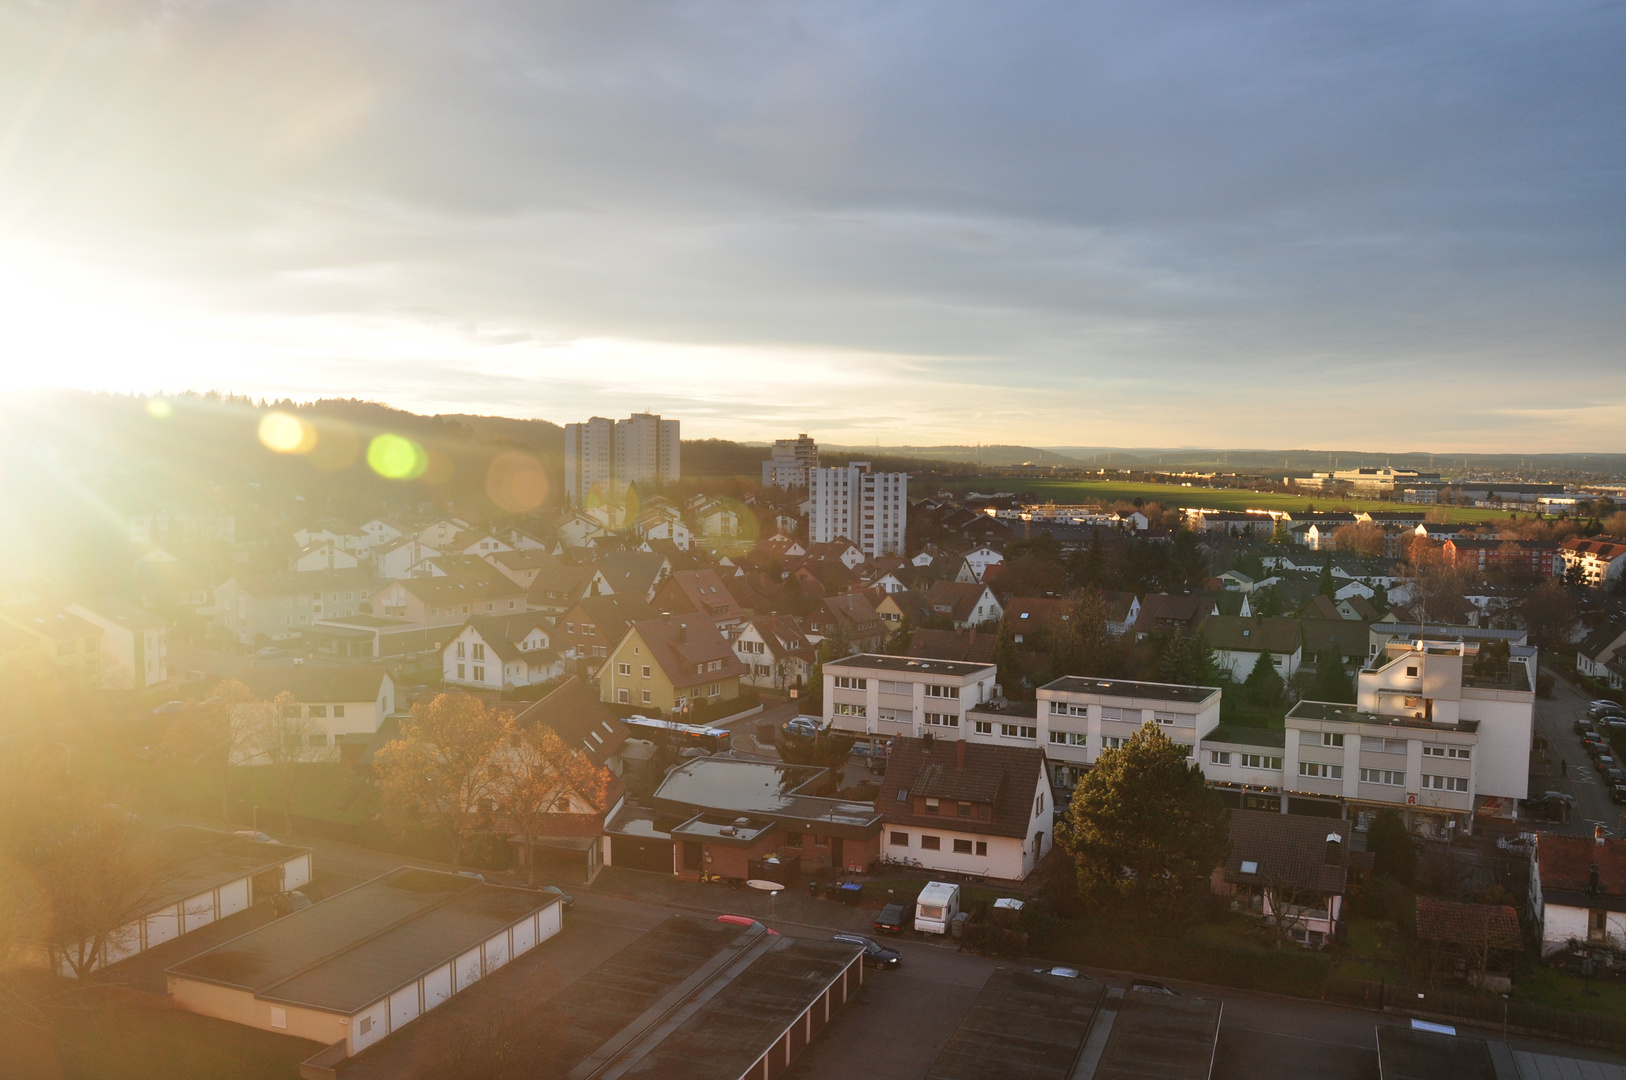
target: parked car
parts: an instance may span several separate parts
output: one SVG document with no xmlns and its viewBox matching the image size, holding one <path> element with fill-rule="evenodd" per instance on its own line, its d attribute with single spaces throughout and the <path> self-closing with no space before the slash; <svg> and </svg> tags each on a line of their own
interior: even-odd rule
<svg viewBox="0 0 1626 1080">
<path fill-rule="evenodd" d="M 902 956 L 898 951 L 884 947 L 867 936 L 851 934 L 835 934 L 832 940 L 858 946 L 865 950 L 865 963 L 873 967 L 892 968 L 901 964 Z"/>
<path fill-rule="evenodd" d="M 806 737 L 814 737 L 821 733 L 821 729 L 817 722 L 805 717 L 797 717 L 787 721 L 781 728 L 786 733 Z"/>
<path fill-rule="evenodd" d="M 1528 832 L 1522 832 L 1515 835 L 1500 837 L 1497 842 L 1498 849 L 1515 854 L 1527 855 L 1534 847 L 1536 843 L 1536 834 Z"/>
<path fill-rule="evenodd" d="M 537 891 L 558 898 L 562 907 L 569 908 L 573 906 L 574 900 L 572 895 L 565 892 L 556 886 L 549 885 L 537 886 Z"/>
<path fill-rule="evenodd" d="M 1584 736 L 1584 735 L 1595 731 L 1592 720 L 1586 718 L 1578 718 L 1574 723 L 1573 727 L 1576 734 Z"/>
<path fill-rule="evenodd" d="M 1597 720 L 1615 716 L 1626 717 L 1626 708 L 1612 701 L 1605 701 L 1601 700 L 1592 702 L 1588 708 L 1587 714 L 1589 719 Z"/>
<path fill-rule="evenodd" d="M 1080 972 L 1076 969 L 1059 966 L 1054 967 L 1034 969 L 1034 973 L 1041 974 L 1048 974 L 1061 978 L 1076 979 L 1080 977 Z"/>
<path fill-rule="evenodd" d="M 717 922 L 736 924 L 734 925 L 762 927 L 769 935 L 779 936 L 777 931 L 766 927 L 757 920 L 746 916 L 731 914 L 725 914 L 717 917 Z"/>
<path fill-rule="evenodd" d="M 1605 774 L 1616 765 L 1615 759 L 1611 754 L 1605 753 L 1600 753 L 1594 756 L 1595 763 L 1600 772 Z"/>
<path fill-rule="evenodd" d="M 901 903 L 891 903 L 884 906 L 873 922 L 873 928 L 876 932 L 888 934 L 897 934 L 902 932 L 905 927 L 907 917 L 905 904 Z"/>
<path fill-rule="evenodd" d="M 1615 783 L 1611 789 L 1611 800 L 1617 804 L 1626 803 L 1626 783 Z"/>
<path fill-rule="evenodd" d="M 152 709 L 151 712 L 154 715 L 162 715 L 174 713 L 182 711 L 186 708 L 186 702 L 177 700 L 170 700 Z"/>
<path fill-rule="evenodd" d="M 1180 996 L 1177 992 L 1163 984 L 1144 980 L 1135 980 L 1130 987 L 1130 991 L 1170 996 Z"/>
</svg>

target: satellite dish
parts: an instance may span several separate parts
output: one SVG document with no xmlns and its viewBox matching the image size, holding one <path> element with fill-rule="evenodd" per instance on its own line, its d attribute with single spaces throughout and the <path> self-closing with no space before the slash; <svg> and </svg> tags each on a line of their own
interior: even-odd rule
<svg viewBox="0 0 1626 1080">
<path fill-rule="evenodd" d="M 763 879 L 749 879 L 746 883 L 749 887 L 763 891 L 775 892 L 784 891 L 785 887 L 783 884 Z"/>
</svg>

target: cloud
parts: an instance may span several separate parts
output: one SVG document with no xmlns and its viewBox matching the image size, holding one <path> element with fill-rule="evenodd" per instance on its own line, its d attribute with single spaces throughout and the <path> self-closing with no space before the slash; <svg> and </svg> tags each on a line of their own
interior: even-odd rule
<svg viewBox="0 0 1626 1080">
<path fill-rule="evenodd" d="M 1448 449 L 1619 449 L 1625 411 L 1622 182 L 1626 171 L 1626 9 L 1617 6 L 1420 3 L 878 4 L 268 3 L 197 1 L 13 7 L 1 11 L 0 195 L 11 273 L 33 292 L 0 347 L 54 359 L 12 379 L 72 381 L 385 396 L 399 405 L 573 418 L 638 402 L 687 419 L 689 432 L 759 439 L 818 426 L 833 441 L 1000 441 L 1048 444 L 1418 445 Z M 110 325 L 141 347 L 144 365 L 95 363 L 106 335 L 51 332 L 61 322 Z"/>
</svg>

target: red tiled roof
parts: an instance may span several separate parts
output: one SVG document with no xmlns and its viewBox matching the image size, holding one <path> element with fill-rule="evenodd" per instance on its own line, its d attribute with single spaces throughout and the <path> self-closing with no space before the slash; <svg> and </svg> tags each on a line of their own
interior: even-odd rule
<svg viewBox="0 0 1626 1080">
<path fill-rule="evenodd" d="M 702 617 L 680 617 L 640 622 L 630 629 L 640 637 L 675 688 L 679 688 L 748 674 L 749 669 L 735 654 L 713 622 Z M 722 661 L 718 670 L 698 670 L 709 666 L 712 661 Z"/>
<path fill-rule="evenodd" d="M 876 806 L 887 823 L 997 836 L 1026 837 L 1038 788 L 1045 775 L 1043 750 L 934 739 L 929 752 L 924 739 L 901 737 L 895 739 Z M 958 817 L 954 802 L 991 803 L 990 818 Z M 917 798 L 936 798 L 943 802 L 941 815 L 918 813 Z M 963 767 L 959 755 L 963 746 Z"/>
<path fill-rule="evenodd" d="M 1596 864 L 1599 870 L 1598 894 L 1603 896 L 1626 897 L 1626 841 L 1607 839 L 1600 845 L 1592 837 L 1541 833 L 1537 844 L 1536 859 L 1542 889 L 1584 893 L 1589 889 L 1591 867 Z"/>
<path fill-rule="evenodd" d="M 1225 865 L 1225 880 L 1234 884 L 1257 884 L 1298 889 L 1339 896 L 1345 891 L 1350 859 L 1351 823 L 1337 819 L 1263 811 L 1233 810 L 1229 834 L 1231 849 Z M 1335 863 L 1327 863 L 1328 836 L 1335 834 L 1341 838 Z M 1254 865 L 1251 872 L 1244 872 L 1244 862 Z"/>
<path fill-rule="evenodd" d="M 981 663 L 993 663 L 997 636 L 988 632 L 979 632 L 974 628 L 966 630 L 939 630 L 920 628 L 913 631 L 906 655 L 915 658 Z"/>
<path fill-rule="evenodd" d="M 1497 949 L 1520 949 L 1522 945 L 1518 915 L 1512 906 L 1465 903 L 1418 895 L 1416 899 L 1416 932 L 1418 939 L 1473 946 L 1485 945 Z"/>
</svg>

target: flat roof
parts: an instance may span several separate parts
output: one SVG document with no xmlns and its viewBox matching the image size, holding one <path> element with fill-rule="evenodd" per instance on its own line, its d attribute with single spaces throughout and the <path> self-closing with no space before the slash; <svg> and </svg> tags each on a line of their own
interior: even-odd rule
<svg viewBox="0 0 1626 1080">
<path fill-rule="evenodd" d="M 862 829 L 877 828 L 881 817 L 873 804 L 801 794 L 808 785 L 821 779 L 826 770 L 811 767 L 717 756 L 695 758 L 671 770 L 653 795 L 657 809 L 676 812 L 680 808 L 692 808 L 685 818 L 695 811 L 714 811 L 728 815 L 754 815 L 799 822 L 810 821 Z"/>
<path fill-rule="evenodd" d="M 924 1080 L 1069 1080 L 1106 988 L 1105 984 L 1091 978 L 1069 978 L 1017 969 L 999 968 L 988 978 L 974 1003 L 927 1072 Z"/>
<path fill-rule="evenodd" d="M 1015 701 L 1005 700 L 984 702 L 971 707 L 969 712 L 1008 717 L 1037 717 L 1037 701 Z"/>
<path fill-rule="evenodd" d="M 996 670 L 994 664 L 904 657 L 881 654 L 857 654 L 826 663 L 826 669 L 834 667 L 859 667 L 869 669 L 913 674 L 936 675 L 964 678 Z"/>
<path fill-rule="evenodd" d="M 692 838 L 703 838 L 715 843 L 742 845 L 752 844 L 776 827 L 772 821 L 747 818 L 731 818 L 725 815 L 698 815 L 693 818 L 671 829 L 671 835 Z"/>
<path fill-rule="evenodd" d="M 157 910 L 241 878 L 249 877 L 310 853 L 311 849 L 255 840 L 225 832 L 182 825 L 159 830 L 146 840 L 159 866 L 156 876 L 158 884 L 148 910 Z"/>
<path fill-rule="evenodd" d="M 1221 692 L 1219 688 L 1127 680 L 1113 680 L 1074 676 L 1064 676 L 1042 686 L 1038 689 L 1069 693 L 1141 698 L 1186 703 L 1204 703 Z"/>
<path fill-rule="evenodd" d="M 1224 743 L 1230 745 L 1241 745 L 1280 748 L 1285 746 L 1285 730 L 1277 728 L 1263 728 L 1231 724 L 1222 724 L 1217 726 L 1202 738 L 1204 745 L 1214 742 Z"/>
<path fill-rule="evenodd" d="M 1186 996 L 1173 996 L 1129 990 L 1124 996 L 1093 1080 L 1208 1080 L 1211 1074 L 1222 1010 L 1221 1002 Z"/>
<path fill-rule="evenodd" d="M 1361 711 L 1353 705 L 1305 700 L 1300 701 L 1287 713 L 1287 717 L 1317 721 L 1368 724 L 1376 726 L 1397 727 L 1463 734 L 1475 734 L 1479 726 L 1477 721 L 1460 721 L 1454 724 L 1437 723 L 1422 719 L 1374 714 Z"/>
<path fill-rule="evenodd" d="M 200 980 L 251 992 L 258 998 L 347 1015 L 351 1015 L 425 973 L 444 964 L 532 912 L 559 901 L 556 896 L 532 890 L 485 884 L 474 878 L 445 872 L 402 867 L 225 943 L 169 969 L 171 976 Z"/>
<path fill-rule="evenodd" d="M 1377 1025 L 1377 1036 L 1380 1075 L 1386 1080 L 1436 1080 L 1441 1077 L 1450 1077 L 1454 1080 L 1496 1080 L 1498 1074 L 1487 1043 L 1480 1039 L 1466 1038 L 1390 1025 Z"/>
</svg>

